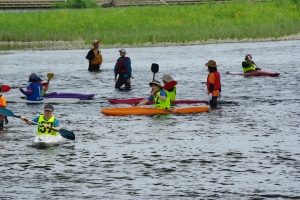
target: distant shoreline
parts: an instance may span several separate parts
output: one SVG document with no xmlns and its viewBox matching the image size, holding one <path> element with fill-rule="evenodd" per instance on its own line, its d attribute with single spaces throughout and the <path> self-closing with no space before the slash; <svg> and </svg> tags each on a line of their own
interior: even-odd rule
<svg viewBox="0 0 300 200">
<path fill-rule="evenodd" d="M 285 36 L 277 38 L 267 38 L 253 39 L 249 38 L 241 39 L 235 39 L 217 40 L 213 39 L 206 41 L 200 41 L 181 43 L 157 43 L 155 44 L 149 43 L 133 45 L 124 44 L 104 45 L 100 45 L 100 49 L 116 48 L 140 47 L 153 47 L 176 46 L 199 45 L 212 44 L 231 43 L 254 42 L 260 42 L 281 41 L 300 40 L 300 33 L 295 35 Z M 85 49 L 89 49 L 93 46 L 85 44 L 85 41 L 35 41 L 33 42 L 0 42 L 0 46 L 19 46 L 17 47 L 24 46 L 24 50 L 39 50 L 43 51 L 48 50 L 68 50 Z M 0 51 L 0 55 L 10 53 L 7 51 Z"/>
</svg>

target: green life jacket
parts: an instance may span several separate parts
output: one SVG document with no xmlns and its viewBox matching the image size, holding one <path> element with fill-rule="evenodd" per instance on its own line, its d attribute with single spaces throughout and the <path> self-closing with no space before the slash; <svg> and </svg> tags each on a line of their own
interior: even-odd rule
<svg viewBox="0 0 300 200">
<path fill-rule="evenodd" d="M 155 95 L 154 96 L 154 102 L 155 108 L 168 109 L 170 108 L 170 100 L 167 93 L 166 94 L 166 100 L 164 101 L 160 99 L 160 98 Z M 156 94 L 159 95 L 160 95 L 160 94 L 162 90 L 161 90 Z"/>
<path fill-rule="evenodd" d="M 255 65 L 250 63 L 246 60 L 243 62 L 245 62 L 251 66 L 244 68 L 243 66 L 243 72 L 246 73 L 247 71 L 251 71 L 256 70 L 256 69 Z"/>
<path fill-rule="evenodd" d="M 42 126 L 38 126 L 37 131 L 37 135 L 46 135 L 44 134 L 58 136 L 58 132 L 54 131 L 50 129 L 46 129 Z M 52 127 L 54 126 L 54 121 L 55 117 L 53 116 L 48 120 L 47 121 L 44 117 L 44 115 L 40 115 L 39 118 L 38 123 L 41 124 L 47 124 Z"/>
<path fill-rule="evenodd" d="M 176 86 L 173 87 L 175 88 L 171 91 L 165 90 L 167 94 L 167 95 L 171 101 L 177 100 L 176 99 Z"/>
</svg>

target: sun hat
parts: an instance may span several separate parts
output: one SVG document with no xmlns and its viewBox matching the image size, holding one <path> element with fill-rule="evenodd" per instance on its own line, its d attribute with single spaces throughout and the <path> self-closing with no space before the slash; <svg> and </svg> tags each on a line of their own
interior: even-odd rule
<svg viewBox="0 0 300 200">
<path fill-rule="evenodd" d="M 173 81 L 172 77 L 168 74 L 164 74 L 162 80 L 168 82 L 169 82 Z"/>
<path fill-rule="evenodd" d="M 49 111 L 53 112 L 54 111 L 54 107 L 50 104 L 46 104 L 44 108 L 44 111 L 48 110 Z"/>
<path fill-rule="evenodd" d="M 29 77 L 32 79 L 37 80 L 39 78 L 35 73 L 31 73 Z"/>
<path fill-rule="evenodd" d="M 156 86 L 162 87 L 160 82 L 157 80 L 155 80 L 153 81 L 149 83 L 149 84 L 151 88 L 153 84 L 158 85 Z"/>
<path fill-rule="evenodd" d="M 119 50 L 119 52 L 125 52 L 126 54 L 126 50 L 122 48 L 122 49 Z"/>
<path fill-rule="evenodd" d="M 205 65 L 208 67 L 217 67 L 216 62 L 212 60 L 209 60 Z"/>
<path fill-rule="evenodd" d="M 92 43 L 93 45 L 101 43 L 100 42 L 100 40 L 94 40 Z"/>
</svg>

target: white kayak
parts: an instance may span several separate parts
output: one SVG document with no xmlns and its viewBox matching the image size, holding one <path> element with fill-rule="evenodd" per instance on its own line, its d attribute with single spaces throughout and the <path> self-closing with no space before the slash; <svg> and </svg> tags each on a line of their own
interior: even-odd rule
<svg viewBox="0 0 300 200">
<path fill-rule="evenodd" d="M 60 135 L 56 136 L 52 135 L 38 135 L 40 136 L 35 136 L 32 142 L 32 145 L 36 147 L 47 147 L 60 145 L 63 141 L 63 137 Z"/>
<path fill-rule="evenodd" d="M 5 96 L 7 102 L 10 103 L 28 103 L 32 104 L 47 103 L 76 103 L 80 102 L 80 99 L 70 98 L 44 98 L 43 100 L 39 101 L 32 101 L 21 98 L 19 97 L 21 96 Z"/>
</svg>

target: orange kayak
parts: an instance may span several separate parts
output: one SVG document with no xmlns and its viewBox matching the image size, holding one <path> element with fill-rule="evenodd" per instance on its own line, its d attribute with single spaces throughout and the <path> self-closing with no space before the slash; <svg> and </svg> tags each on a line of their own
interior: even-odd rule
<svg viewBox="0 0 300 200">
<path fill-rule="evenodd" d="M 208 106 L 194 106 L 192 107 L 186 107 L 171 109 L 170 110 L 166 109 L 162 109 L 145 107 L 132 107 L 112 108 L 106 108 L 101 110 L 101 113 L 107 115 L 117 116 L 134 115 L 151 115 L 170 114 L 184 114 L 191 113 L 206 112 L 210 110 L 210 107 Z"/>
</svg>

